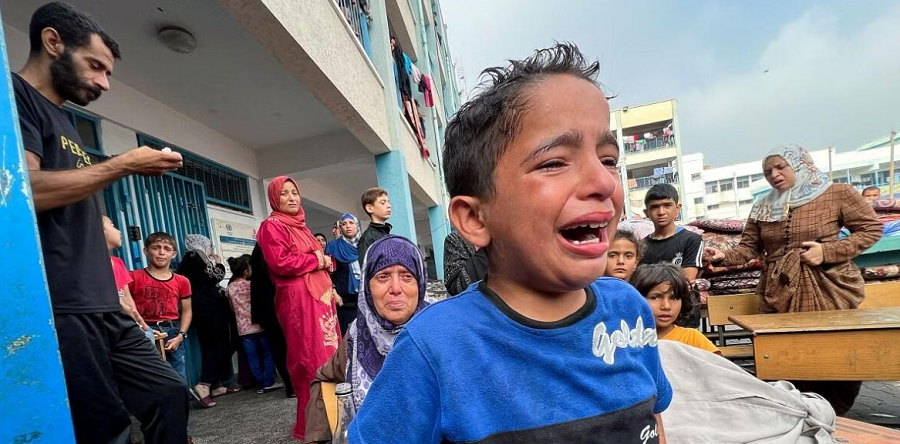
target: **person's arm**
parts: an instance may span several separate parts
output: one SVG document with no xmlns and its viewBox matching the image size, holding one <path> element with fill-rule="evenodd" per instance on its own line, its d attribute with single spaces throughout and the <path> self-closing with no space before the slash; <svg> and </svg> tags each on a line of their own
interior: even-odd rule
<svg viewBox="0 0 900 444">
<path fill-rule="evenodd" d="M 70 170 L 48 171 L 41 170 L 41 158 L 26 145 L 26 157 L 35 209 L 39 212 L 68 205 L 82 200 L 102 190 L 110 184 L 123 177 L 134 174 L 149 175 L 159 175 L 182 167 L 182 155 L 175 152 L 165 152 L 146 147 L 137 148 L 98 164 Z"/>
<path fill-rule="evenodd" d="M 847 238 L 832 242 L 822 243 L 823 262 L 831 264 L 842 263 L 851 260 L 876 243 L 883 236 L 883 224 L 879 220 L 870 203 L 854 189 L 848 186 L 845 190 L 841 203 L 840 213 L 840 220 L 851 233 Z"/>
<path fill-rule="evenodd" d="M 724 255 L 724 259 L 714 265 L 721 266 L 728 266 L 741 265 L 745 264 L 751 260 L 761 256 L 763 252 L 763 246 L 760 234 L 760 228 L 757 221 L 753 219 L 748 219 L 742 234 L 740 243 L 731 250 L 723 251 Z"/>
<path fill-rule="evenodd" d="M 257 235 L 257 240 L 261 248 L 263 256 L 268 268 L 271 272 L 281 276 L 298 276 L 318 270 L 327 268 L 327 258 L 319 251 L 320 255 L 313 253 L 294 253 L 289 233 L 279 222 L 269 221 L 263 223 Z"/>
<path fill-rule="evenodd" d="M 344 337 L 337 351 L 323 366 L 319 368 L 310 386 L 310 398 L 305 411 L 306 424 L 305 443 L 331 443 L 332 437 L 324 402 L 321 387 L 322 382 L 335 384 L 345 382 L 346 367 L 348 358 L 347 354 L 348 336 Z"/>
<path fill-rule="evenodd" d="M 666 444 L 667 442 L 665 436 L 664 427 L 662 419 L 662 416 L 659 414 L 655 414 L 658 426 L 658 439 L 659 444 Z"/>
<path fill-rule="evenodd" d="M 688 241 L 685 246 L 685 250 L 683 253 L 683 259 L 682 266 L 688 281 L 692 282 L 698 277 L 703 261 L 704 244 L 702 238 L 698 235 L 693 235 L 688 237 Z"/>
<path fill-rule="evenodd" d="M 149 327 L 146 323 L 137 309 L 128 284 L 122 288 L 123 292 L 123 297 L 120 299 L 120 303 L 126 313 L 133 318 L 138 325 L 145 331 L 149 331 Z"/>
<path fill-rule="evenodd" d="M 398 437 L 402 438 L 402 442 L 421 444 L 438 444 L 442 442 L 441 419 L 441 397 L 436 376 L 431 365 L 415 342 L 408 329 L 404 329 L 397 338 L 392 351 L 388 354 L 383 367 L 371 387 L 362 406 L 350 426 L 349 441 L 355 444 L 392 444 L 398 442 Z M 413 414 L 398 414 L 398 412 L 416 412 Z"/>
<path fill-rule="evenodd" d="M 192 319 L 192 308 L 190 296 L 180 299 L 182 310 L 180 321 L 180 330 L 185 332 L 189 329 Z M 165 349 L 170 352 L 177 350 L 182 343 L 184 338 L 181 334 L 177 334 L 175 338 L 168 338 L 168 339 L 165 345 Z"/>
</svg>

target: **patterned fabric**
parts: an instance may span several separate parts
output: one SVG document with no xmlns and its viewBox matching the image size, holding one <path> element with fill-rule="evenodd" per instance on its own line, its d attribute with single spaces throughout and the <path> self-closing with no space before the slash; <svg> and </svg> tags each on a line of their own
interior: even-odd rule
<svg viewBox="0 0 900 444">
<path fill-rule="evenodd" d="M 703 233 L 706 232 L 702 229 L 694 226 L 688 225 L 682 225 L 681 228 L 699 235 L 705 234 Z"/>
<path fill-rule="evenodd" d="M 227 286 L 227 294 L 232 303 L 239 336 L 243 336 L 261 332 L 263 331 L 262 327 L 252 322 L 251 317 L 250 294 L 250 281 L 244 279 L 240 279 L 234 281 Z"/>
<path fill-rule="evenodd" d="M 211 278 L 221 282 L 225 275 L 225 268 L 217 267 L 212 259 L 214 252 L 212 241 L 204 235 L 196 234 L 190 234 L 185 236 L 185 247 L 187 251 L 194 251 L 198 253 L 198 256 L 202 259 L 206 266 L 206 274 Z"/>
<path fill-rule="evenodd" d="M 709 278 L 710 287 L 709 292 L 713 294 L 727 294 L 736 293 L 742 290 L 755 290 L 759 283 L 761 272 L 760 270 L 753 270 L 751 271 L 740 271 Z"/>
<path fill-rule="evenodd" d="M 481 279 L 481 276 L 471 276 L 465 265 L 470 259 L 474 257 L 477 251 L 473 245 L 467 242 L 454 228 L 445 239 L 444 249 L 445 251 L 445 280 L 448 292 L 454 295 L 458 294 L 465 290 L 469 285 Z"/>
<path fill-rule="evenodd" d="M 773 189 L 765 196 L 757 201 L 751 209 L 750 219 L 765 222 L 773 222 L 782 221 L 788 218 L 790 210 L 800 207 L 822 195 L 829 187 L 831 182 L 827 174 L 819 170 L 814 164 L 812 158 L 806 150 L 798 146 L 786 146 L 773 149 L 763 160 L 763 162 L 770 157 L 777 156 L 782 157 L 794 171 L 795 177 L 795 183 L 791 188 L 783 192 Z"/>
<path fill-rule="evenodd" d="M 619 223 L 618 228 L 623 230 L 633 232 L 638 239 L 643 239 L 655 231 L 651 220 L 627 220 Z"/>
<path fill-rule="evenodd" d="M 784 221 L 772 222 L 749 219 L 739 246 L 725 252 L 725 259 L 717 265 L 724 266 L 743 264 L 754 258 L 763 257 L 764 263 L 757 291 L 762 295 L 760 309 L 764 313 L 826 310 L 856 308 L 864 298 L 864 283 L 861 273 L 852 260 L 882 237 L 882 224 L 878 220 L 871 205 L 857 191 L 847 184 L 832 184 L 823 194 L 805 205 L 792 209 Z M 804 251 L 802 242 L 815 241 L 823 244 L 824 266 L 810 267 L 800 262 L 800 253 Z M 846 239 L 838 240 L 838 231 L 845 225 L 852 234 Z"/>
<path fill-rule="evenodd" d="M 892 265 L 882 265 L 864 268 L 863 273 L 865 280 L 871 280 L 886 279 L 900 277 L 900 264 L 894 264 Z"/>
<path fill-rule="evenodd" d="M 883 212 L 887 213 L 896 212 L 900 212 L 900 200 L 892 199 L 880 199 L 882 200 L 873 201 L 872 204 L 876 212 Z"/>
<path fill-rule="evenodd" d="M 355 406 L 359 409 L 375 377 L 382 368 L 385 358 L 392 349 L 395 340 L 406 324 L 396 325 L 384 318 L 377 312 L 369 285 L 369 279 L 385 268 L 396 265 L 401 265 L 414 274 L 418 284 L 418 297 L 416 313 L 429 305 L 424 299 L 426 294 L 427 272 L 421 255 L 417 247 L 411 241 L 399 236 L 389 235 L 376 241 L 367 251 L 362 280 L 362 292 L 356 320 L 351 325 L 348 332 L 348 346 L 347 380 L 353 388 L 353 399 Z"/>
<path fill-rule="evenodd" d="M 700 228 L 706 231 L 715 231 L 725 233 L 741 233 L 743 230 L 746 222 L 742 220 L 724 219 L 704 219 L 690 222 L 687 225 Z"/>
</svg>

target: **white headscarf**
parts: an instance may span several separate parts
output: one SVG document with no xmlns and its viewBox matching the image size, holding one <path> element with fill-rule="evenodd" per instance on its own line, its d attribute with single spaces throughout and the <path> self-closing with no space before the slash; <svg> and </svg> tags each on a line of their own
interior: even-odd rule
<svg viewBox="0 0 900 444">
<path fill-rule="evenodd" d="M 819 170 L 814 164 L 812 158 L 806 150 L 798 146 L 784 146 L 772 149 L 763 160 L 763 164 L 769 157 L 778 156 L 784 158 L 795 174 L 795 181 L 792 187 L 784 192 L 773 188 L 769 193 L 754 204 L 750 213 L 750 218 L 757 221 L 772 222 L 786 220 L 790 210 L 801 206 L 813 200 L 825 192 L 831 183 L 827 174 Z"/>
</svg>

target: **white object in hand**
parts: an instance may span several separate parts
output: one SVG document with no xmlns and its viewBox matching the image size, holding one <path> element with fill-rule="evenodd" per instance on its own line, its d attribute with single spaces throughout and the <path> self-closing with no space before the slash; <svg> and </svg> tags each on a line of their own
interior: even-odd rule
<svg viewBox="0 0 900 444">
<path fill-rule="evenodd" d="M 171 148 L 167 147 L 165 147 L 160 151 L 166 152 L 170 152 L 172 151 Z"/>
</svg>

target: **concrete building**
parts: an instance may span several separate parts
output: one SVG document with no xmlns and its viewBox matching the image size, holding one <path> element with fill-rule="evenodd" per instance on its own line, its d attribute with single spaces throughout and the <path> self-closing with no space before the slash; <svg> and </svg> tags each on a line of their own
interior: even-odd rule
<svg viewBox="0 0 900 444">
<path fill-rule="evenodd" d="M 69 0 L 96 18 L 120 44 L 124 58 L 116 64 L 110 92 L 85 109 L 67 105 L 92 163 L 142 145 L 181 151 L 186 159 L 183 170 L 157 178 L 128 177 L 105 190 L 105 209 L 122 231 L 136 234 L 119 253 L 129 267 L 144 267 L 142 243 L 136 240 L 154 231 L 170 231 L 180 242 L 187 233 L 209 234 L 223 258 L 250 250 L 258 226 L 269 212 L 266 195 L 267 179 L 288 174 L 299 181 L 308 222 L 311 230 L 329 234 L 336 217 L 350 211 L 368 223 L 359 198 L 366 188 L 380 185 L 391 194 L 394 232 L 417 241 L 428 259 L 431 276 L 442 277 L 443 239 L 448 230 L 440 154 L 444 126 L 460 104 L 457 78 L 449 52 L 439 0 L 369 0 L 367 10 L 360 9 L 360 2 L 345 0 L 200 0 L 169 2 Z M 411 126 L 398 105 L 399 96 L 389 39 L 393 34 L 418 70 L 430 77 L 434 107 L 426 107 L 424 95 L 413 86 L 414 97 L 420 102 L 430 157 L 426 157 Z M 45 0 L 22 0 L 2 3 L 3 27 L 11 70 L 19 70 L 28 55 L 27 30 L 30 16 Z M 173 29 L 177 40 L 167 43 L 187 52 L 167 48 L 163 28 Z"/>
<path fill-rule="evenodd" d="M 644 105 L 624 107 L 612 112 L 610 127 L 616 136 L 623 153 L 620 171 L 626 191 L 625 212 L 629 217 L 643 217 L 644 199 L 647 189 L 658 183 L 670 183 L 678 189 L 680 197 L 686 195 L 683 181 L 679 174 L 682 169 L 681 146 L 678 128 L 677 102 L 674 98 L 663 101 Z"/>
<path fill-rule="evenodd" d="M 699 172 L 705 191 L 704 196 L 694 196 L 695 218 L 705 218 L 712 219 L 731 218 L 744 219 L 748 217 L 754 201 L 768 192 L 771 188 L 765 180 L 762 171 L 762 158 L 754 161 L 712 168 L 706 167 L 697 172 L 695 165 L 685 166 L 686 175 L 690 169 L 692 177 Z M 883 196 L 889 196 L 891 152 L 889 136 L 884 136 L 853 150 L 838 152 L 833 149 L 828 149 L 809 151 L 817 168 L 830 173 L 833 182 L 851 184 L 859 191 L 870 186 L 878 186 Z M 900 190 L 900 158 L 895 158 L 895 191 Z"/>
</svg>

